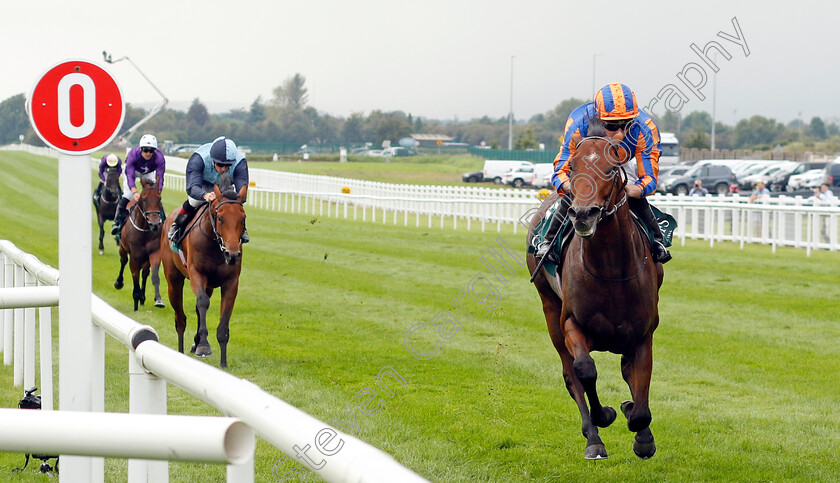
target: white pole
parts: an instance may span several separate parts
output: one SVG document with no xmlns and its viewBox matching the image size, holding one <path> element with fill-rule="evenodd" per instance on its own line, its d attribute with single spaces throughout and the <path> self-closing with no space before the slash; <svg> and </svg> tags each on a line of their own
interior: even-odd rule
<svg viewBox="0 0 840 483">
<path fill-rule="evenodd" d="M 65 454 L 122 458 L 137 457 L 147 459 L 239 464 L 247 462 L 253 453 L 255 445 L 253 430 L 239 419 L 223 417 L 160 415 L 51 411 L 47 412 L 15 409 L 0 409 L 0 421 L 4 430 L 0 434 L 0 451 L 42 454 L 61 454 L 61 475 L 65 474 Z"/>
<path fill-rule="evenodd" d="M 58 161 L 59 196 L 59 295 L 59 410 L 64 411 L 91 411 L 91 356 L 93 335 L 91 322 L 92 258 L 91 210 L 89 206 L 89 195 L 91 191 L 90 156 L 72 155 L 60 153 Z M 61 455 L 60 482 L 88 482 L 92 480 L 92 463 L 91 458 Z M 79 433 L 90 434 L 89 429 L 82 427 Z"/>
<path fill-rule="evenodd" d="M 24 388 L 30 388 L 35 386 L 35 348 L 36 318 L 36 309 L 31 307 L 24 309 L 24 363 L 23 367 L 24 371 Z M 30 273 L 25 271 L 24 285 L 28 288 L 34 288 L 36 284 L 36 278 Z"/>
<path fill-rule="evenodd" d="M 3 357 L 4 365 L 11 365 L 13 361 L 13 310 L 9 309 L 3 311 L 3 331 L 4 333 L 3 348 L 4 353 Z M 5 269 L 4 276 L 4 288 L 10 288 L 14 287 L 14 263 L 10 257 L 6 253 L 4 264 Z"/>
<path fill-rule="evenodd" d="M 511 55 L 510 64 L 510 99 L 509 122 L 509 129 L 508 150 L 512 150 L 513 143 L 512 142 L 512 124 L 513 114 L 512 110 L 513 102 L 513 61 L 515 57 Z"/>
</svg>

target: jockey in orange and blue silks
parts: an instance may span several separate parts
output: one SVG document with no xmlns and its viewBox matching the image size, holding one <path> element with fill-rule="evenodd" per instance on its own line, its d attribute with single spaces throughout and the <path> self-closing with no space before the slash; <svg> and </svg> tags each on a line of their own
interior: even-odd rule
<svg viewBox="0 0 840 483">
<path fill-rule="evenodd" d="M 636 96 L 630 88 L 620 83 L 611 83 L 595 92 L 594 100 L 573 110 L 565 126 L 563 144 L 554 161 L 555 171 L 551 181 L 561 198 L 545 240 L 552 240 L 566 216 L 566 212 L 571 202 L 568 196 L 570 185 L 568 161 L 577 147 L 571 142 L 574 134 L 587 137 L 590 119 L 599 118 L 603 123 L 609 137 L 621 130 L 625 134 L 619 146 L 627 152 L 633 154 L 632 159 L 622 166 L 628 177 L 628 184 L 625 188 L 628 196 L 628 206 L 645 224 L 656 239 L 651 247 L 653 257 L 662 264 L 672 258 L 664 243 L 664 238 L 645 197 L 655 192 L 658 179 L 660 148 L 660 134 L 655 122 L 643 111 L 639 110 Z M 536 252 L 536 256 L 544 256 L 550 247 L 544 242 Z M 636 170 L 631 170 L 632 164 L 636 164 Z"/>
<path fill-rule="evenodd" d="M 583 105 L 572 111 L 565 127 L 563 144 L 554 161 L 555 171 L 551 181 L 556 190 L 562 195 L 568 191 L 561 188 L 561 184 L 569 182 L 569 169 L 568 160 L 574 152 L 576 147 L 570 140 L 575 133 L 585 138 L 588 133 L 588 120 L 597 116 L 604 121 L 607 132 L 614 132 L 620 129 L 624 131 L 624 138 L 619 145 L 628 152 L 634 154 L 637 173 L 629 172 L 630 179 L 635 178 L 635 184 L 641 188 L 641 196 L 648 196 L 656 191 L 658 176 L 660 151 L 659 146 L 660 136 L 656 124 L 645 112 L 638 109 L 634 93 L 627 86 L 617 83 L 607 85 L 596 93 L 595 101 Z"/>
</svg>

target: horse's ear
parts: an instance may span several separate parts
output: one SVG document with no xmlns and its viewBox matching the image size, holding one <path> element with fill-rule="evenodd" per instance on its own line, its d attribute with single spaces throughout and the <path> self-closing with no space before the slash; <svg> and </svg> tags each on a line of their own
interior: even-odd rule
<svg viewBox="0 0 840 483">
<path fill-rule="evenodd" d="M 575 146 L 580 143 L 581 139 L 582 139 L 581 135 L 579 131 L 575 131 L 575 133 L 573 133 L 571 140 L 572 142 Z"/>
<path fill-rule="evenodd" d="M 244 203 L 244 201 L 246 197 L 248 186 L 249 185 L 245 184 L 240 188 L 237 200 L 241 203 Z"/>
<path fill-rule="evenodd" d="M 214 185 L 214 193 L 217 200 L 221 200 L 222 196 L 222 194 L 220 190 L 218 185 Z"/>
</svg>

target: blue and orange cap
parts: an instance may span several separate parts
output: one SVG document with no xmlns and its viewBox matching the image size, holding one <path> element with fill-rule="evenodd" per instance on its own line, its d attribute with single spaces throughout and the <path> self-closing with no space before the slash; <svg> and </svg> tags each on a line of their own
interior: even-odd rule
<svg viewBox="0 0 840 483">
<path fill-rule="evenodd" d="M 610 83 L 596 92 L 595 97 L 596 106 L 600 119 L 605 120 L 622 120 L 635 118 L 639 112 L 636 97 L 633 91 L 626 85 L 619 83 Z"/>
</svg>

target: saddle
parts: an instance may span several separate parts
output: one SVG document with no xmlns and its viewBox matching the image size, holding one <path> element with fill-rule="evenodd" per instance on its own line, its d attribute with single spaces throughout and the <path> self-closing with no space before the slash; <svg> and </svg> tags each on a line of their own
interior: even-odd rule
<svg viewBox="0 0 840 483">
<path fill-rule="evenodd" d="M 565 248 L 574 236 L 574 232 L 571 221 L 567 218 L 558 232 L 559 242 L 554 244 L 547 255 L 543 267 L 550 276 L 557 277 L 558 283 L 561 278 L 563 254 Z M 651 209 L 662 232 L 665 246 L 669 248 L 672 244 L 673 233 L 677 226 L 676 220 L 669 214 L 661 211 L 651 204 Z M 555 214 L 552 210 L 535 226 L 531 243 L 528 247 L 528 253 L 535 254 L 538 246 L 545 240 L 551 220 Z M 631 211 L 631 215 L 642 235 L 648 239 L 649 244 L 653 243 L 654 237 L 643 222 Z"/>
</svg>

